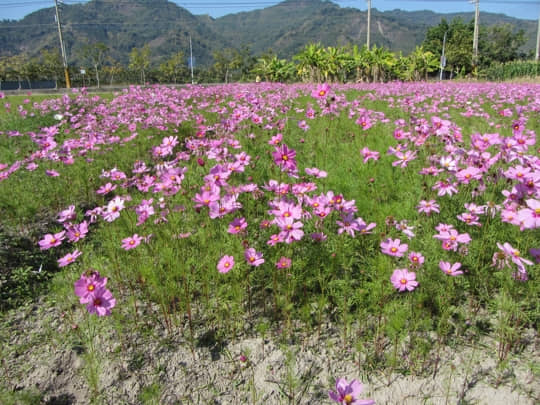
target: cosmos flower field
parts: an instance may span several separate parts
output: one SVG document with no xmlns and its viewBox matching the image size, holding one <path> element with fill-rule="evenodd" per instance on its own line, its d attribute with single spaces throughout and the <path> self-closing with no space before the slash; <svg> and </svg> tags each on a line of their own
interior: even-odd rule
<svg viewBox="0 0 540 405">
<path fill-rule="evenodd" d="M 495 336 L 493 349 L 501 362 L 517 347 L 523 329 L 538 327 L 540 251 L 540 85 L 493 83 L 404 83 L 337 85 L 256 83 L 221 86 L 132 87 L 116 94 L 94 95 L 81 90 L 62 96 L 0 96 L 0 211 L 5 229 L 26 229 L 32 239 L 33 270 L 49 275 L 42 289 L 77 316 L 94 317 L 99 326 L 142 325 L 140 302 L 152 303 L 153 314 L 148 322 L 162 323 L 170 333 L 183 333 L 195 342 L 199 328 L 216 330 L 222 338 L 232 339 L 248 325 L 256 332 L 293 337 L 303 333 L 315 334 L 325 321 L 337 324 L 344 341 L 363 353 L 370 368 L 381 364 L 415 372 L 429 364 L 434 346 L 448 344 L 472 330 Z"/>
</svg>

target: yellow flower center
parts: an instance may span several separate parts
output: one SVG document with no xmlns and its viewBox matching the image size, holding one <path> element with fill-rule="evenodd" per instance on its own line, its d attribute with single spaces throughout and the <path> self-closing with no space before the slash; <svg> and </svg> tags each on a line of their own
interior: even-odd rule
<svg viewBox="0 0 540 405">
<path fill-rule="evenodd" d="M 345 395 L 343 399 L 346 404 L 351 404 L 353 400 L 353 399 L 352 395 L 348 394 L 346 395 Z"/>
<path fill-rule="evenodd" d="M 88 291 L 94 291 L 95 287 L 93 284 L 90 284 L 87 288 Z"/>
<path fill-rule="evenodd" d="M 393 247 L 391 248 L 391 252 L 395 253 L 397 250 L 397 248 Z"/>
<path fill-rule="evenodd" d="M 404 278 L 403 277 L 400 281 L 401 284 L 406 284 L 407 282 L 408 281 Z"/>
<path fill-rule="evenodd" d="M 321 96 L 325 96 L 326 92 L 327 91 L 321 90 L 320 89 L 319 96 L 323 97 Z"/>
<path fill-rule="evenodd" d="M 288 156 L 287 155 L 283 155 L 282 158 L 282 160 L 287 161 L 288 160 Z"/>
</svg>

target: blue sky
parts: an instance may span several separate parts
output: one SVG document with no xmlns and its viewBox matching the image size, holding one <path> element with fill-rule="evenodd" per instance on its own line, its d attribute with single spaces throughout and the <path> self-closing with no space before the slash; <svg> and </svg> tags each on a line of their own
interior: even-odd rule
<svg viewBox="0 0 540 405">
<path fill-rule="evenodd" d="M 278 3 L 281 1 L 267 0 L 173 0 L 179 5 L 187 9 L 194 14 L 208 14 L 214 17 L 219 17 L 227 14 L 264 8 Z M 443 13 L 460 12 L 474 12 L 474 5 L 468 0 L 414 0 L 409 1 L 385 0 L 372 0 L 372 7 L 382 11 L 387 10 L 399 9 L 411 11 L 416 10 L 430 10 Z M 480 0 L 480 11 L 501 13 L 520 18 L 535 20 L 539 18 L 540 12 L 540 0 Z M 19 19 L 36 10 L 53 6 L 55 0 L 0 0 L 0 19 Z M 362 10 L 367 10 L 367 4 L 365 0 L 333 0 L 342 7 L 353 7 Z M 62 0 L 67 4 L 82 3 L 86 0 Z"/>
</svg>

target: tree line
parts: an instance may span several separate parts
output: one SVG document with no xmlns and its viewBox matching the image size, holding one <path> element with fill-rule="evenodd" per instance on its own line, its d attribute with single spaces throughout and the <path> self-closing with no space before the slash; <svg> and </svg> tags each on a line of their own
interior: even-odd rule
<svg viewBox="0 0 540 405">
<path fill-rule="evenodd" d="M 218 50 L 213 53 L 213 64 L 209 66 L 197 66 L 195 57 L 193 64 L 193 80 L 206 83 L 218 82 L 222 83 L 259 80 L 284 82 L 293 81 L 318 82 L 380 82 L 394 80 L 414 81 L 425 80 L 441 70 L 445 77 L 481 77 L 496 66 L 533 56 L 520 53 L 520 48 L 526 41 L 524 30 L 514 31 L 510 25 L 500 25 L 480 28 L 479 41 L 479 60 L 473 61 L 472 50 L 474 22 L 465 23 L 459 17 L 448 22 L 443 18 L 438 26 L 430 27 L 422 44 L 406 56 L 376 45 L 369 49 L 365 46 L 352 45 L 336 47 L 313 43 L 305 45 L 303 49 L 289 60 L 280 58 L 271 50 L 259 56 L 252 55 L 248 46 Z M 84 45 L 76 56 L 79 65 L 70 67 L 72 82 L 77 86 L 93 86 L 144 83 L 184 83 L 192 81 L 190 59 L 182 52 L 173 53 L 165 62 L 158 65 L 152 64 L 152 53 L 149 45 L 132 49 L 129 55 L 129 63 L 124 65 L 111 58 L 108 47 L 102 42 Z M 63 71 L 60 53 L 56 50 L 43 50 L 38 58 L 29 58 L 22 54 L 0 59 L 0 81 L 17 81 L 54 80 L 63 87 Z M 444 49 L 445 59 L 441 58 Z"/>
</svg>

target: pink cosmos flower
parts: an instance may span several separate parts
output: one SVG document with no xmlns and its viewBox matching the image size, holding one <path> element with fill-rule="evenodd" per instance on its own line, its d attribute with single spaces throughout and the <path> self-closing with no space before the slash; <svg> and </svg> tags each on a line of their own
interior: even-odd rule
<svg viewBox="0 0 540 405">
<path fill-rule="evenodd" d="M 276 146 L 280 144 L 282 141 L 282 134 L 280 133 L 275 134 L 277 135 L 272 136 L 272 137 L 268 143 L 268 144 Z"/>
<path fill-rule="evenodd" d="M 503 244 L 497 242 L 497 245 L 504 255 L 512 261 L 518 268 L 520 272 L 526 273 L 525 265 L 531 265 L 533 264 L 530 260 L 522 258 L 519 250 L 512 247 L 507 241 Z"/>
<path fill-rule="evenodd" d="M 461 265 L 460 261 L 453 264 L 448 263 L 450 262 L 441 261 L 439 263 L 439 268 L 446 274 L 450 276 L 455 276 L 462 275 L 463 271 L 459 270 L 461 266 Z"/>
<path fill-rule="evenodd" d="M 74 252 L 66 254 L 65 256 L 59 259 L 58 258 L 58 263 L 59 267 L 64 267 L 74 262 L 78 256 L 79 258 L 79 256 L 83 253 L 75 249 L 75 251 Z"/>
<path fill-rule="evenodd" d="M 271 235 L 269 241 L 268 239 L 267 243 L 269 246 L 274 246 L 279 243 L 283 243 L 284 241 L 284 239 L 281 233 L 279 234 L 275 234 Z"/>
<path fill-rule="evenodd" d="M 114 185 L 110 182 L 103 185 L 96 191 L 97 194 L 104 195 L 112 191 L 117 188 L 117 185 Z"/>
<path fill-rule="evenodd" d="M 54 170 L 46 170 L 46 172 L 45 172 L 47 176 L 52 177 L 57 177 L 61 175 L 56 171 Z"/>
<path fill-rule="evenodd" d="M 60 245 L 62 241 L 65 237 L 65 231 L 61 231 L 61 232 L 54 234 L 46 234 L 43 239 L 39 241 L 40 250 L 46 250 Z"/>
<path fill-rule="evenodd" d="M 355 232 L 360 232 L 361 228 L 360 229 L 360 224 L 356 218 L 355 218 L 353 213 L 348 213 L 346 214 L 341 214 L 341 220 L 335 221 L 339 226 L 338 230 L 338 234 L 345 232 L 351 236 L 351 237 L 355 237 Z"/>
<path fill-rule="evenodd" d="M 360 116 L 355 122 L 357 124 L 361 126 L 363 130 L 365 130 L 369 129 L 373 125 L 369 117 L 365 115 Z"/>
<path fill-rule="evenodd" d="M 519 221 L 523 223 L 523 227 L 526 229 L 540 228 L 540 200 L 534 199 L 526 199 L 527 208 L 520 209 L 517 213 Z"/>
<path fill-rule="evenodd" d="M 316 232 L 318 233 L 313 233 L 310 235 L 312 239 L 313 240 L 317 242 L 325 242 L 323 241 L 327 240 L 327 236 L 322 232 Z"/>
<path fill-rule="evenodd" d="M 404 152 L 398 151 L 396 151 L 394 155 L 398 158 L 398 160 L 393 162 L 391 166 L 398 166 L 402 168 L 407 167 L 408 163 L 411 161 L 416 159 L 416 155 L 417 155 L 416 151 L 410 151 L 408 150 Z"/>
<path fill-rule="evenodd" d="M 306 131 L 310 128 L 308 124 L 307 124 L 305 120 L 302 120 L 298 122 L 298 127 L 303 130 Z"/>
<path fill-rule="evenodd" d="M 341 405 L 374 405 L 376 401 L 369 399 L 360 399 L 359 397 L 363 389 L 363 386 L 358 380 L 354 379 L 350 382 L 343 378 L 340 378 L 336 380 L 335 391 L 329 391 L 329 396 L 332 400 Z"/>
<path fill-rule="evenodd" d="M 220 273 L 227 273 L 233 268 L 235 263 L 234 258 L 233 256 L 225 255 L 218 261 L 217 268 Z"/>
<path fill-rule="evenodd" d="M 288 171 L 292 171 L 296 170 L 297 166 L 296 159 L 295 160 L 296 155 L 296 151 L 292 149 L 288 148 L 288 146 L 284 144 L 279 145 L 281 146 L 275 148 L 275 150 L 272 154 L 274 159 L 275 164 L 283 170 Z"/>
<path fill-rule="evenodd" d="M 295 219 L 291 217 L 280 217 L 276 219 L 275 223 L 279 226 L 281 231 L 279 235 L 282 240 L 286 243 L 289 244 L 295 241 L 301 240 L 304 235 L 304 232 L 301 228 L 303 227 L 303 223 L 299 221 L 295 221 Z"/>
<path fill-rule="evenodd" d="M 134 248 L 138 246 L 144 238 L 137 234 L 132 235 L 134 236 L 128 237 L 122 240 L 122 248 L 125 250 L 129 250 Z"/>
<path fill-rule="evenodd" d="M 244 251 L 244 256 L 248 264 L 252 266 L 257 267 L 264 263 L 263 254 L 259 252 L 258 252 L 253 248 L 249 248 Z"/>
<path fill-rule="evenodd" d="M 424 256 L 420 253 L 416 252 L 411 252 L 408 256 L 409 261 L 411 262 L 411 266 L 414 267 L 419 267 L 423 264 L 425 260 Z"/>
<path fill-rule="evenodd" d="M 91 296 L 97 288 L 105 286 L 107 282 L 107 278 L 100 276 L 99 272 L 90 270 L 82 274 L 79 280 L 74 283 L 74 291 L 76 295 L 80 298 L 80 303 L 83 304 L 89 302 Z"/>
<path fill-rule="evenodd" d="M 290 268 L 292 264 L 292 260 L 290 258 L 284 257 L 282 256 L 276 264 L 276 267 L 279 269 L 286 269 Z"/>
<path fill-rule="evenodd" d="M 76 242 L 85 237 L 88 232 L 88 221 L 84 221 L 79 224 L 71 224 L 65 225 L 69 242 L 73 243 Z"/>
<path fill-rule="evenodd" d="M 229 224 L 228 229 L 228 233 L 233 234 L 238 234 L 247 228 L 247 223 L 244 217 L 240 218 L 236 218 L 230 223 Z"/>
<path fill-rule="evenodd" d="M 415 272 L 410 272 L 406 269 L 395 269 L 392 275 L 390 280 L 395 288 L 399 291 L 402 292 L 406 290 L 411 291 L 415 289 L 418 285 Z"/>
<path fill-rule="evenodd" d="M 364 147 L 364 148 L 360 150 L 360 152 L 363 158 L 363 163 L 367 163 L 370 159 L 372 159 L 376 161 L 379 160 L 380 156 L 379 152 L 370 150 L 369 149 L 368 147 Z"/>
<path fill-rule="evenodd" d="M 58 215 L 58 222 L 63 223 L 69 221 L 73 221 L 76 217 L 75 207 L 74 205 L 70 205 L 67 209 L 61 211 Z"/>
<path fill-rule="evenodd" d="M 323 178 L 327 177 L 327 172 L 321 170 L 317 168 L 306 168 L 305 170 L 306 174 L 314 176 L 317 178 Z"/>
<path fill-rule="evenodd" d="M 117 196 L 114 199 L 109 202 L 107 206 L 105 211 L 103 213 L 103 217 L 107 222 L 111 222 L 120 217 L 120 213 L 124 208 L 124 201 L 121 197 Z"/>
<path fill-rule="evenodd" d="M 481 170 L 475 167 L 470 166 L 466 168 L 461 170 L 460 170 L 456 173 L 456 177 L 459 182 L 463 184 L 468 184 L 472 180 L 479 180 L 482 178 L 482 174 Z"/>
<path fill-rule="evenodd" d="M 448 179 L 436 182 L 434 186 L 432 186 L 432 190 L 437 190 L 437 195 L 440 196 L 448 195 L 450 196 L 457 193 L 458 192 L 457 188 L 457 184 L 456 182 L 452 182 Z"/>
<path fill-rule="evenodd" d="M 383 253 L 391 256 L 402 257 L 408 248 L 408 244 L 401 244 L 400 239 L 394 239 L 389 238 L 382 242 L 381 242 L 380 246 Z"/>
<path fill-rule="evenodd" d="M 319 84 L 316 89 L 312 91 L 311 95 L 315 98 L 320 100 L 321 99 L 326 99 L 327 96 L 330 90 L 330 88 L 329 84 L 325 83 L 321 84 Z"/>
<path fill-rule="evenodd" d="M 402 220 L 398 223 L 396 223 L 395 228 L 400 231 L 404 233 L 409 239 L 411 239 L 415 237 L 415 233 L 414 232 L 413 233 L 414 227 L 409 225 L 408 224 L 407 220 Z"/>
<path fill-rule="evenodd" d="M 424 200 L 420 201 L 418 206 L 416 207 L 419 213 L 424 213 L 429 216 L 432 212 L 440 213 L 440 207 L 434 199 L 428 201 Z"/>
<path fill-rule="evenodd" d="M 111 314 L 111 309 L 116 305 L 116 301 L 111 292 L 107 289 L 102 286 L 98 286 L 90 296 L 88 301 L 86 307 L 89 313 L 94 313 L 100 316 L 107 316 Z"/>
<path fill-rule="evenodd" d="M 459 234 L 458 231 L 449 225 L 443 224 L 439 224 L 437 228 L 436 228 L 439 232 L 439 234 L 432 236 L 437 239 L 441 240 L 443 249 L 457 251 L 458 245 L 461 244 L 468 244 L 472 241 L 468 233 Z"/>
</svg>

